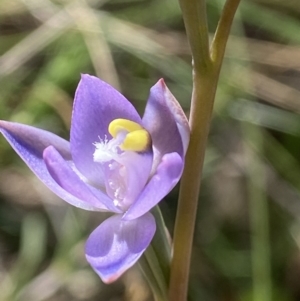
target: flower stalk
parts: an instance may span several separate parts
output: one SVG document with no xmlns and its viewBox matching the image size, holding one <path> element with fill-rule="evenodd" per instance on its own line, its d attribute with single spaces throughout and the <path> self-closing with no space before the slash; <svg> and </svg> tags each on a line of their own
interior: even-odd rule
<svg viewBox="0 0 300 301">
<path fill-rule="evenodd" d="M 182 11 L 187 34 L 191 49 L 194 63 L 193 70 L 193 89 L 189 122 L 191 131 L 190 142 L 187 153 L 185 167 L 182 177 L 179 198 L 174 235 L 174 251 L 171 265 L 171 269 L 169 289 L 169 301 L 182 301 L 187 299 L 189 273 L 193 239 L 197 208 L 205 151 L 208 135 L 216 90 L 226 45 L 234 15 L 239 4 L 240 0 L 227 0 L 220 18 L 216 32 L 209 52 L 208 33 L 206 18 L 206 7 L 205 0 L 179 0 Z"/>
<path fill-rule="evenodd" d="M 166 298 L 165 298 L 163 293 L 160 288 L 159 284 L 153 272 L 153 268 L 150 264 L 146 258 L 145 254 L 143 254 L 143 256 L 139 259 L 138 264 L 139 267 L 149 286 L 151 290 L 155 301 L 166 301 Z"/>
<path fill-rule="evenodd" d="M 160 292 L 160 299 L 166 301 L 167 299 L 167 291 L 168 293 L 167 287 L 167 283 L 160 265 L 160 263 L 154 250 L 152 246 L 150 245 L 146 250 L 144 254 L 145 257 L 150 267 L 157 284 Z M 157 295 L 156 297 L 154 292 L 154 295 L 157 299 Z"/>
<path fill-rule="evenodd" d="M 151 211 L 155 219 L 157 226 L 157 230 L 150 245 L 147 249 L 144 254 L 139 261 L 139 266 L 152 291 L 154 299 L 157 301 L 167 301 L 168 297 L 168 285 L 170 272 L 171 252 L 171 248 L 170 239 L 168 239 L 169 235 L 166 228 L 162 214 L 159 208 L 159 206 L 155 206 Z"/>
<path fill-rule="evenodd" d="M 170 282 L 169 281 L 170 274 L 171 252 L 171 243 L 169 234 L 164 222 L 164 220 L 161 212 L 159 208 L 159 206 L 155 206 L 151 211 L 155 219 L 157 227 L 158 230 L 156 232 L 151 243 L 152 248 L 155 253 L 158 260 L 164 276 L 166 283 Z"/>
</svg>

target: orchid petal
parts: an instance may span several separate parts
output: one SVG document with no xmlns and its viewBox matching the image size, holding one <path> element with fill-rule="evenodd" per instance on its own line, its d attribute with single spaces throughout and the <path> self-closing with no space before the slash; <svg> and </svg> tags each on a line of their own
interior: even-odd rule
<svg viewBox="0 0 300 301">
<path fill-rule="evenodd" d="M 183 111 L 178 102 L 167 87 L 162 78 L 151 88 L 149 97 L 143 118 L 143 125 L 148 130 L 151 135 L 156 157 L 156 164 L 159 164 L 161 157 L 167 153 L 177 152 L 180 156 L 184 157 L 188 146 L 190 132 L 187 119 Z"/>
<path fill-rule="evenodd" d="M 148 151 L 143 153 L 131 152 L 126 152 L 122 155 L 118 161 L 126 167 L 126 175 L 127 189 L 126 194 L 123 201 L 124 206 L 128 208 L 137 198 L 148 181 L 152 166 L 153 153 L 151 149 Z"/>
<path fill-rule="evenodd" d="M 114 215 L 103 222 L 99 227 L 95 229 L 89 237 L 86 244 L 86 256 L 87 260 L 91 265 L 95 271 L 105 283 L 110 283 L 114 281 L 118 278 L 138 260 L 150 243 L 154 235 L 156 228 L 154 217 L 149 213 L 148 213 L 132 221 L 123 221 L 121 215 Z"/>
<path fill-rule="evenodd" d="M 21 157 L 25 162 L 25 163 L 29 165 L 26 160 L 31 158 L 24 157 L 22 155 L 24 151 L 28 152 L 34 156 L 42 158 L 42 154 L 45 148 L 52 144 L 60 153 L 63 157 L 67 158 L 71 158 L 70 151 L 70 146 L 69 142 L 54 134 L 50 132 L 30 126 L 18 123 L 0 120 L 0 131 L 10 144 Z"/>
<path fill-rule="evenodd" d="M 99 141 L 99 137 L 104 140 L 106 137 L 111 140 L 111 136 L 108 132 L 109 123 L 115 119 L 120 118 L 127 119 L 141 124 L 140 117 L 130 102 L 125 97 L 112 87 L 94 76 L 87 75 L 83 75 L 78 87 L 75 96 L 72 119 L 70 139 L 72 157 L 77 168 L 81 173 L 93 183 L 96 184 L 103 180 L 103 172 L 100 166 L 94 162 L 93 155 L 95 148 L 94 143 Z"/>
<path fill-rule="evenodd" d="M 166 196 L 177 183 L 181 176 L 183 168 L 183 161 L 178 153 L 171 153 L 163 156 L 161 162 L 158 167 L 156 171 L 137 200 L 128 210 L 123 217 L 124 220 L 131 220 L 137 218 L 141 216 L 147 212 Z"/>
<path fill-rule="evenodd" d="M 70 162 L 68 162 L 62 158 L 62 157 L 53 146 L 49 146 L 49 147 L 45 149 L 44 154 L 43 153 L 45 163 L 50 174 L 57 183 L 65 190 L 70 193 L 74 196 L 93 207 L 103 211 L 110 211 L 120 213 L 120 211 L 113 205 L 112 201 L 105 193 L 86 184 L 74 170 L 74 166 L 70 166 Z"/>
<path fill-rule="evenodd" d="M 69 203 L 86 210 L 100 210 L 92 206 L 88 203 L 84 202 L 63 189 L 57 184 L 49 173 L 43 159 L 43 152 L 48 146 L 53 145 L 64 159 L 68 160 L 71 158 L 69 150 L 69 142 L 49 132 L 29 126 L 5 121 L 0 121 L 0 131 L 18 154 L 43 183 L 57 195 Z"/>
</svg>

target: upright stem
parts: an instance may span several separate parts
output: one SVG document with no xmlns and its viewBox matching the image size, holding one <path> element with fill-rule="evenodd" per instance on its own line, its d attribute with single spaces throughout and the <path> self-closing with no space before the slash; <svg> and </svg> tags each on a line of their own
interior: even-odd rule
<svg viewBox="0 0 300 301">
<path fill-rule="evenodd" d="M 157 280 L 153 272 L 153 270 L 144 253 L 143 256 L 139 259 L 138 264 L 142 273 L 147 281 L 151 289 L 155 301 L 166 301 L 166 300 Z"/>
<path fill-rule="evenodd" d="M 160 210 L 158 206 L 155 206 L 151 211 L 155 218 L 156 223 L 157 227 L 157 230 L 151 243 L 151 245 L 156 255 L 165 278 L 166 283 L 170 282 L 169 281 L 170 273 L 171 251 L 171 247 L 168 230 L 167 229 L 165 225 L 163 217 Z"/>
<path fill-rule="evenodd" d="M 181 182 L 174 237 L 174 252 L 171 267 L 171 271 L 169 297 L 169 301 L 182 301 L 186 300 L 192 244 L 195 224 L 198 198 L 205 150 L 209 128 L 214 98 L 216 90 L 214 86 L 213 73 L 203 77 L 195 73 L 194 78 L 194 87 L 192 99 L 192 105 L 190 119 L 191 135 L 190 142 L 186 157 L 185 167 Z"/>
<path fill-rule="evenodd" d="M 193 56 L 194 69 L 201 72 L 207 69 L 209 65 L 210 61 L 209 52 L 209 43 L 207 22 L 206 13 L 206 5 L 205 0 L 179 0 L 179 2 L 182 12 L 186 30 L 187 35 L 190 45 Z"/>
<path fill-rule="evenodd" d="M 238 6 L 241 0 L 227 0 L 222 11 L 220 19 L 212 42 L 211 49 L 211 58 L 217 68 L 220 68 L 222 63 L 226 46 L 230 31 L 232 22 Z"/>
<path fill-rule="evenodd" d="M 229 33 L 234 15 L 240 0 L 227 0 L 211 47 L 211 56 L 209 52 L 208 35 L 206 20 L 206 11 L 205 0 L 179 0 L 183 14 L 186 29 L 194 60 L 193 87 L 190 116 L 189 124 L 190 122 L 191 135 L 189 147 L 186 156 L 185 168 L 182 177 L 181 184 L 174 236 L 174 251 L 171 265 L 171 269 L 169 289 L 169 301 L 183 301 L 187 298 L 189 271 L 198 199 L 205 151 L 210 124 L 214 100 L 221 66 Z"/>
</svg>

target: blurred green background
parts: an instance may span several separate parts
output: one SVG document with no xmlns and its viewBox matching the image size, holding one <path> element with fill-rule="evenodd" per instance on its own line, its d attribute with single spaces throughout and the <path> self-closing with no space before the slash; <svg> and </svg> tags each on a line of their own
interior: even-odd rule
<svg viewBox="0 0 300 301">
<path fill-rule="evenodd" d="M 207 149 L 203 182 L 194 242 L 189 299 L 203 301 L 300 301 L 300 39 L 300 0 L 242 0 L 234 22 L 222 70 Z M 162 76 L 188 115 L 191 95 L 191 58 L 178 3 L 174 0 L 92 0 L 88 1 L 56 0 L 0 0 L 0 119 L 21 122 L 49 130 L 68 139 L 73 97 L 81 73 L 95 74 L 121 91 L 142 114 L 150 88 Z M 0 301 L 63 301 L 67 300 L 140 301 L 152 300 L 151 293 L 138 268 L 134 267 L 112 285 L 104 285 L 88 265 L 84 257 L 84 243 L 89 233 L 107 216 L 77 209 L 67 205 L 44 187 L 14 152 L 4 139 L 0 137 Z M 171 234 L 174 224 L 178 190 L 178 186 L 160 205 Z M 210 33 L 214 32 L 224 0 L 207 0 Z"/>
</svg>

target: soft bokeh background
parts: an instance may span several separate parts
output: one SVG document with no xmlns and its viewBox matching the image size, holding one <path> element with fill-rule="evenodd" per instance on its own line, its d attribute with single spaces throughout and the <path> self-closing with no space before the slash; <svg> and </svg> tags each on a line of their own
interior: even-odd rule
<svg viewBox="0 0 300 301">
<path fill-rule="evenodd" d="M 190 300 L 217 301 L 277 301 L 295 301 L 300 299 L 300 32 L 300 6 L 298 0 L 242 0 L 233 27 L 222 71 L 208 146 L 194 244 L 191 277 Z M 188 115 L 191 93 L 191 59 L 178 3 L 174 0 L 92 0 L 88 1 L 56 0 L 0 0 L 0 118 L 42 127 L 68 139 L 73 97 L 81 73 L 95 74 L 122 91 L 142 114 L 150 87 L 163 76 Z M 151 294 L 137 267 L 132 268 L 117 282 L 108 286 L 104 285 L 85 261 L 83 248 L 87 235 L 107 216 L 79 210 L 66 205 L 43 186 L 18 157 L 4 139 L 0 137 L 0 301 L 63 301 L 67 300 L 140 301 L 152 300 Z M 172 234 L 175 217 L 178 187 L 160 204 L 169 229 Z M 224 1 L 220 0 L 207 0 L 210 32 L 214 31 Z"/>
</svg>

